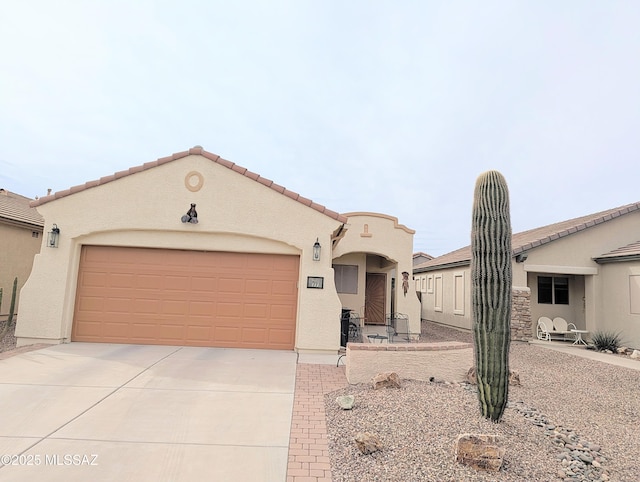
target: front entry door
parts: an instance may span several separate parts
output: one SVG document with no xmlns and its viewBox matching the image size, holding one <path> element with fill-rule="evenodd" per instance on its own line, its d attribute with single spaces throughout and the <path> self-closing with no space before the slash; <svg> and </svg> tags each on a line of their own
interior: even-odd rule
<svg viewBox="0 0 640 482">
<path fill-rule="evenodd" d="M 374 324 L 385 325 L 386 288 L 386 274 L 382 273 L 366 273 L 365 302 L 365 319 L 368 324 Z"/>
</svg>

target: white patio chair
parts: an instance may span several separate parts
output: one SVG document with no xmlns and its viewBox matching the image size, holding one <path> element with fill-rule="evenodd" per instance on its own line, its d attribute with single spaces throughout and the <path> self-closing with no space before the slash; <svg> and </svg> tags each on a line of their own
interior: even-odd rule
<svg viewBox="0 0 640 482">
<path fill-rule="evenodd" d="M 566 338 L 566 335 L 572 335 L 571 329 L 578 329 L 574 323 L 567 323 L 567 321 L 561 317 L 555 317 L 553 320 L 553 333 L 558 335 L 562 335 L 563 338 Z"/>
<path fill-rule="evenodd" d="M 551 341 L 551 335 L 553 332 L 553 323 L 551 319 L 547 317 L 539 317 L 537 324 L 537 339 L 542 340 Z"/>
</svg>

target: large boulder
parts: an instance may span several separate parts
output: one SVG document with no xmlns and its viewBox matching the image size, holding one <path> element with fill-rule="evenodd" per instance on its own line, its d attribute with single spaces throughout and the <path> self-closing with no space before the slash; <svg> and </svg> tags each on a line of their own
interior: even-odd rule
<svg viewBox="0 0 640 482">
<path fill-rule="evenodd" d="M 378 435 L 368 432 L 360 432 L 356 434 L 355 441 L 358 448 L 363 454 L 367 455 L 377 451 L 382 450 L 383 446 L 381 441 Z"/>
<path fill-rule="evenodd" d="M 492 471 L 498 471 L 502 465 L 505 450 L 497 445 L 497 438 L 495 435 L 481 434 L 463 434 L 458 436 L 455 446 L 455 458 L 456 462 L 469 466 L 477 470 Z"/>
<path fill-rule="evenodd" d="M 371 381 L 373 389 L 388 388 L 400 388 L 401 386 L 400 379 L 397 373 L 393 372 L 383 372 L 385 373 L 380 373 L 374 376 Z"/>
</svg>

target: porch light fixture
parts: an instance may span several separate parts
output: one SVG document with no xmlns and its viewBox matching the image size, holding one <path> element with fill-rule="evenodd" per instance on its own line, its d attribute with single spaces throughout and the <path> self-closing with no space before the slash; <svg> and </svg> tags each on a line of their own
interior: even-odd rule
<svg viewBox="0 0 640 482">
<path fill-rule="evenodd" d="M 317 237 L 316 241 L 313 246 L 313 260 L 316 261 L 320 261 L 321 255 L 321 246 L 319 242 L 319 240 Z"/>
<path fill-rule="evenodd" d="M 58 246 L 60 231 L 56 224 L 53 224 L 51 231 L 48 234 L 47 246 L 53 248 L 58 248 Z"/>
<path fill-rule="evenodd" d="M 527 260 L 528 256 L 529 255 L 525 252 L 519 254 L 517 254 L 515 258 L 515 259 L 517 263 L 521 263 Z"/>
</svg>

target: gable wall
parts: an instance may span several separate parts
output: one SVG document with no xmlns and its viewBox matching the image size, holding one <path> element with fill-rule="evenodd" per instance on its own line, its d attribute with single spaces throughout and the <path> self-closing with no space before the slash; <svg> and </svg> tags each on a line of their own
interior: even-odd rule
<svg viewBox="0 0 640 482">
<path fill-rule="evenodd" d="M 18 308 L 20 290 L 29 276 L 33 265 L 34 256 L 39 252 L 43 235 L 42 228 L 34 227 L 28 228 L 0 222 L 0 287 L 3 291 L 2 304 L 0 308 L 0 315 L 9 313 L 14 278 L 18 278 L 15 309 L 17 312 Z M 32 236 L 34 232 L 38 233 L 38 237 Z"/>
<path fill-rule="evenodd" d="M 55 223 L 61 228 L 59 249 L 45 249 L 36 259 L 32 275 L 23 290 L 22 319 L 17 330 L 17 336 L 36 339 L 66 340 L 70 335 L 81 244 L 95 244 L 167 248 L 291 254 L 300 254 L 300 272 L 296 347 L 300 349 L 337 349 L 339 345 L 339 324 L 340 302 L 335 292 L 330 252 L 330 235 L 341 223 L 249 178 L 198 155 L 191 155 L 42 205 L 37 208 L 45 219 L 45 231 Z M 326 287 L 322 290 L 306 289 L 306 276 L 324 276 Z M 182 223 L 180 219 L 189 209 L 191 203 L 196 203 L 199 224 Z M 200 173 L 204 182 L 201 189 L 195 192 L 189 190 L 185 182 L 193 186 L 195 177 L 187 175 L 194 171 Z M 324 249 L 320 263 L 312 261 L 312 247 L 317 237 Z"/>
<path fill-rule="evenodd" d="M 608 263 L 601 266 L 600 276 L 603 292 L 602 305 L 598 315 L 599 324 L 603 329 L 619 333 L 623 344 L 629 347 L 640 350 L 640 261 Z"/>
</svg>

